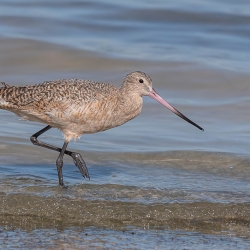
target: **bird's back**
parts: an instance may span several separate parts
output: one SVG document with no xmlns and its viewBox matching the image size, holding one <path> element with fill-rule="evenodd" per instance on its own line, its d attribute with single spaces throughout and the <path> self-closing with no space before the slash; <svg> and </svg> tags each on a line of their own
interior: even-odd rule
<svg viewBox="0 0 250 250">
<path fill-rule="evenodd" d="M 43 103 L 47 105 L 54 101 L 55 102 L 66 100 L 71 101 L 75 103 L 87 103 L 106 96 L 118 91 L 116 87 L 110 84 L 78 79 L 62 79 L 64 80 L 47 81 L 40 84 L 21 86 L 10 86 L 2 82 L 3 87 L 0 87 L 0 108 L 5 109 L 14 108 L 20 109 L 34 105 L 38 103 L 42 104 Z"/>
</svg>

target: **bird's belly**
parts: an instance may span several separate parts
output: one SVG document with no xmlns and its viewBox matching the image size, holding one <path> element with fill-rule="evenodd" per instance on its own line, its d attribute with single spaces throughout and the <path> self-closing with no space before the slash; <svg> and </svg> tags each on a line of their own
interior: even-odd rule
<svg viewBox="0 0 250 250">
<path fill-rule="evenodd" d="M 107 110 L 100 110 L 96 112 L 87 112 L 83 115 L 80 114 L 79 119 L 74 119 L 74 123 L 77 128 L 81 131 L 81 134 L 90 133 L 94 133 L 104 131 L 123 124 L 134 117 L 129 116 L 129 117 L 125 116 L 121 113 L 118 113 L 113 110 L 109 109 Z"/>
<path fill-rule="evenodd" d="M 91 105 L 75 109 L 70 111 L 66 120 L 65 118 L 65 126 L 63 123 L 60 128 L 63 132 L 66 140 L 70 140 L 73 138 L 78 138 L 83 134 L 87 134 L 99 132 L 107 130 L 121 125 L 134 118 L 140 113 L 141 109 L 141 105 L 137 107 L 130 109 L 130 112 L 125 112 L 124 108 L 114 105 L 109 105 L 110 102 L 100 103 L 91 103 Z M 65 111 L 64 114 L 68 114 Z"/>
</svg>

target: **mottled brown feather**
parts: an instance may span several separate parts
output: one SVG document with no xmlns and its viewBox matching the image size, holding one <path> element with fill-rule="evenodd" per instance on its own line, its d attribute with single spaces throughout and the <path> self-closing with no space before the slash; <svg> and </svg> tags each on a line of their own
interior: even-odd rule
<svg viewBox="0 0 250 250">
<path fill-rule="evenodd" d="M 145 73 L 139 72 L 134 72 L 127 75 L 120 89 L 111 84 L 86 80 L 72 79 L 67 79 L 52 81 L 47 81 L 40 84 L 23 86 L 10 86 L 4 83 L 0 90 L 0 108 L 13 112 L 24 119 L 36 121 L 44 123 L 60 129 L 64 134 L 66 142 L 73 138 L 77 138 L 86 133 L 93 133 L 106 130 L 120 125 L 135 117 L 140 113 L 142 106 L 142 95 L 146 95 L 152 87 L 151 79 Z M 143 85 L 137 81 L 142 77 L 147 84 Z"/>
</svg>

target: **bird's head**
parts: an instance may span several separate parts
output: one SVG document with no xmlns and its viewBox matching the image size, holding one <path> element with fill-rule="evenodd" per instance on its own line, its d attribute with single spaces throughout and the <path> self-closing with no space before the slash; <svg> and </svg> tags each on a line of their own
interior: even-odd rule
<svg viewBox="0 0 250 250">
<path fill-rule="evenodd" d="M 125 78 L 122 85 L 122 88 L 125 89 L 131 93 L 139 94 L 141 96 L 148 96 L 152 98 L 157 101 L 177 115 L 201 130 L 205 130 L 202 128 L 198 125 L 185 116 L 171 105 L 162 98 L 160 96 L 153 88 L 152 85 L 152 81 L 150 77 L 146 74 L 144 72 L 138 71 L 134 71 L 136 72 L 129 73 Z"/>
</svg>

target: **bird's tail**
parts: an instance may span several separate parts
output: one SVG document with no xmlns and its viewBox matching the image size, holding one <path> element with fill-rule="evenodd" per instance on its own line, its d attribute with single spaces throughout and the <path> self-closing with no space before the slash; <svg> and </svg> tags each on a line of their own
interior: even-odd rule
<svg viewBox="0 0 250 250">
<path fill-rule="evenodd" d="M 8 85 L 4 82 L 0 82 L 0 109 L 5 109 L 6 107 L 6 101 L 5 99 L 7 89 L 11 86 Z"/>
<path fill-rule="evenodd" d="M 9 85 L 4 82 L 0 82 L 0 84 L 4 85 L 1 87 L 0 88 L 7 88 L 11 86 Z"/>
</svg>

